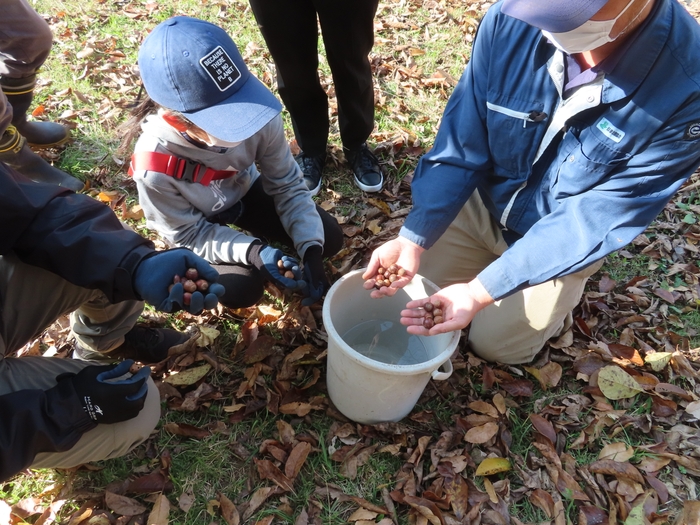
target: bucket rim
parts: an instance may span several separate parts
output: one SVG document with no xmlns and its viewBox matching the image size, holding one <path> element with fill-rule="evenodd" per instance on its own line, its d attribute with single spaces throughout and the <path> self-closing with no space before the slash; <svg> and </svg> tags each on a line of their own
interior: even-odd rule
<svg viewBox="0 0 700 525">
<path fill-rule="evenodd" d="M 354 277 L 358 274 L 364 273 L 365 269 L 363 268 L 349 272 L 336 281 L 331 287 L 327 293 L 323 303 L 322 314 L 325 329 L 329 337 L 333 337 L 337 343 L 351 359 L 372 370 L 383 372 L 390 370 L 397 375 L 413 375 L 429 373 L 441 367 L 456 351 L 461 335 L 461 331 L 446 332 L 452 335 L 445 350 L 430 360 L 410 365 L 403 365 L 383 363 L 369 358 L 358 352 L 346 343 L 334 326 L 330 318 L 330 300 L 342 282 Z M 417 273 L 414 278 L 420 278 L 437 292 L 441 289 L 431 281 Z"/>
</svg>

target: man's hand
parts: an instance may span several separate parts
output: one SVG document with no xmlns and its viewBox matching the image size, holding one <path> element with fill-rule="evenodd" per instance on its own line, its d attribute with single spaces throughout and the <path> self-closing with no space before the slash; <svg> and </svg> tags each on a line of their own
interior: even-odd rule
<svg viewBox="0 0 700 525">
<path fill-rule="evenodd" d="M 133 277 L 134 288 L 140 297 L 163 312 L 172 312 L 182 309 L 194 314 L 198 314 L 204 309 L 210 309 L 214 308 L 225 291 L 223 286 L 217 283 L 219 276 L 218 272 L 206 261 L 189 250 L 181 248 L 157 252 L 141 261 L 137 267 Z M 210 282 L 206 294 L 199 291 L 193 292 L 189 304 L 185 304 L 183 283 L 173 284 L 174 275 L 184 276 L 189 268 L 195 268 L 200 278 Z"/>
<path fill-rule="evenodd" d="M 72 373 L 61 374 L 56 378 L 57 382 L 69 381 L 78 396 L 85 411 L 91 419 L 98 423 L 107 424 L 129 420 L 137 416 L 144 405 L 148 389 L 147 380 L 151 372 L 150 367 L 144 366 L 134 375 L 126 376 L 134 362 L 130 360 L 126 360 L 116 365 L 88 366 L 76 374 Z"/>
<path fill-rule="evenodd" d="M 420 261 L 420 256 L 425 249 L 404 238 L 399 236 L 395 239 L 388 241 L 373 252 L 367 268 L 362 277 L 366 280 L 363 286 L 368 290 L 374 288 L 377 270 L 381 267 L 387 268 L 393 264 L 396 264 L 405 270 L 404 276 L 396 280 L 388 287 L 384 286 L 371 292 L 371 297 L 378 298 L 385 296 L 392 296 L 401 288 L 407 285 L 418 272 Z"/>
<path fill-rule="evenodd" d="M 478 280 L 475 279 L 468 283 L 460 283 L 443 288 L 431 297 L 441 299 L 444 321 L 428 329 L 423 326 L 424 311 L 423 307 L 431 298 L 414 300 L 407 303 L 406 309 L 401 311 L 400 323 L 406 326 L 409 334 L 429 336 L 463 329 L 470 324 L 477 312 L 494 302 L 490 295 Z"/>
</svg>

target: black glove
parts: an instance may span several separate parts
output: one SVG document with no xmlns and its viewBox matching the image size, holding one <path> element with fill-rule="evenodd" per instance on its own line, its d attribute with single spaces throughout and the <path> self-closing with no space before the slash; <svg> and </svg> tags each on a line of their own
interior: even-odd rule
<svg viewBox="0 0 700 525">
<path fill-rule="evenodd" d="M 262 273 L 265 279 L 272 282 L 277 285 L 290 290 L 296 290 L 301 288 L 305 284 L 302 279 L 298 261 L 292 257 L 284 255 L 280 250 L 265 244 L 255 242 L 250 246 L 247 256 L 248 261 Z M 290 271 L 295 275 L 294 279 L 288 278 L 283 275 L 285 271 Z M 280 268 L 280 262 L 283 267 L 284 268 Z"/>
<path fill-rule="evenodd" d="M 134 360 L 126 360 L 116 365 L 99 365 L 89 366 L 77 373 L 65 373 L 56 377 L 57 382 L 70 381 L 82 404 L 83 408 L 90 418 L 98 423 L 106 424 L 115 423 L 132 419 L 138 415 L 144 405 L 148 389 L 147 380 L 152 370 L 146 365 L 135 374 L 122 379 L 117 379 L 126 374 L 133 364 Z"/>
<path fill-rule="evenodd" d="M 210 309 L 214 308 L 225 291 L 224 287 L 217 283 L 219 276 L 218 272 L 206 261 L 189 250 L 181 248 L 157 252 L 141 261 L 134 273 L 133 281 L 135 290 L 139 296 L 159 310 L 165 312 L 171 312 L 183 309 L 194 314 L 200 313 L 204 309 Z M 198 291 L 192 293 L 190 304 L 186 305 L 184 301 L 184 289 L 182 283 L 177 283 L 168 290 L 176 274 L 183 278 L 188 268 L 196 268 L 200 278 L 209 281 L 209 286 L 206 295 Z"/>
<path fill-rule="evenodd" d="M 306 283 L 304 291 L 305 297 L 302 301 L 302 306 L 308 306 L 318 301 L 328 289 L 330 285 L 324 270 L 322 256 L 322 247 L 315 245 L 308 248 L 305 253 L 303 270 Z"/>
</svg>

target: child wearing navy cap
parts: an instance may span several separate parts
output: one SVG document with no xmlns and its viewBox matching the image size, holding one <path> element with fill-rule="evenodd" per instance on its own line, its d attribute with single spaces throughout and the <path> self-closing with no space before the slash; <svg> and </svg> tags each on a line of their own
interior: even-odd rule
<svg viewBox="0 0 700 525">
<path fill-rule="evenodd" d="M 155 230 L 171 245 L 187 247 L 210 262 L 218 271 L 227 293 L 219 300 L 225 306 L 236 308 L 255 304 L 262 295 L 266 281 L 304 294 L 303 304 L 312 304 L 321 298 L 329 285 L 322 260 L 339 252 L 343 242 L 342 231 L 334 218 L 315 204 L 285 138 L 279 101 L 247 68 L 234 42 L 223 29 L 205 21 L 180 15 L 161 23 L 146 37 L 139 52 L 138 63 L 144 87 L 150 98 L 143 103 L 128 126 L 133 126 L 146 107 L 155 110 L 141 122 L 141 133 L 132 156 L 130 168 L 149 227 Z M 301 271 L 297 261 L 267 243 L 275 241 L 294 248 L 303 262 Z"/>
</svg>

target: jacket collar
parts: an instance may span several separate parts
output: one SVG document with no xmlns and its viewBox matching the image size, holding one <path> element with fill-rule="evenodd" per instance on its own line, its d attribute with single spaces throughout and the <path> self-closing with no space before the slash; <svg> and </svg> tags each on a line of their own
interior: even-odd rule
<svg viewBox="0 0 700 525">
<path fill-rule="evenodd" d="M 669 38 L 672 24 L 673 14 L 672 0 L 656 0 L 656 4 L 653 9 L 650 18 L 635 37 L 635 41 L 627 50 L 617 63 L 612 71 L 606 74 L 603 90 L 602 103 L 611 103 L 631 95 L 645 79 L 656 62 Z"/>
</svg>

